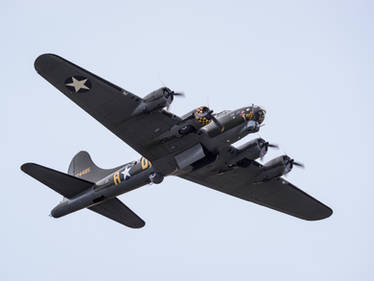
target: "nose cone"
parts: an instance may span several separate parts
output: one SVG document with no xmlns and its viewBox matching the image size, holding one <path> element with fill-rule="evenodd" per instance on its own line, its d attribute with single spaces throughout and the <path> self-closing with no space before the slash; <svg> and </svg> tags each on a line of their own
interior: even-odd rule
<svg viewBox="0 0 374 281">
<path fill-rule="evenodd" d="M 261 124 L 264 121 L 266 113 L 266 110 L 261 107 L 258 107 L 257 113 L 256 111 L 255 114 L 255 120 Z"/>
<path fill-rule="evenodd" d="M 264 120 L 265 119 L 266 111 L 263 107 L 254 105 L 251 105 L 253 106 L 247 108 L 245 111 L 245 116 L 247 120 L 252 120 L 256 121 L 261 124 Z"/>
</svg>

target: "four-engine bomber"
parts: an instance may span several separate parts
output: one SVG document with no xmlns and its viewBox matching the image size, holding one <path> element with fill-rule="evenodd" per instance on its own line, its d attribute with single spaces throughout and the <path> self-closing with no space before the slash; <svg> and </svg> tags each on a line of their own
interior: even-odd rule
<svg viewBox="0 0 374 281">
<path fill-rule="evenodd" d="M 37 58 L 35 65 L 37 72 L 65 95 L 143 156 L 140 159 L 111 169 L 101 169 L 94 164 L 87 152 L 81 151 L 72 159 L 67 174 L 32 163 L 23 164 L 21 170 L 63 195 L 64 199 L 50 212 L 55 219 L 81 209 L 87 208 L 127 226 L 137 228 L 144 226 L 144 221 L 120 201 L 117 196 L 150 183 L 159 184 L 169 175 L 177 176 L 242 199 L 256 203 L 299 218 L 309 220 L 318 220 L 332 215 L 332 210 L 285 180 L 282 176 L 290 172 L 293 166 L 304 166 L 286 155 L 282 155 L 262 165 L 257 159 L 262 159 L 270 148 L 278 147 L 260 138 L 251 140 L 236 148 L 232 144 L 248 135 L 259 131 L 264 122 L 266 111 L 260 106 L 252 105 L 233 110 L 228 110 L 216 113 L 204 105 L 180 117 L 170 112 L 169 108 L 175 97 L 182 97 L 183 93 L 173 91 L 167 87 L 163 87 L 141 98 L 111 83 L 56 55 L 46 54 Z"/>
</svg>

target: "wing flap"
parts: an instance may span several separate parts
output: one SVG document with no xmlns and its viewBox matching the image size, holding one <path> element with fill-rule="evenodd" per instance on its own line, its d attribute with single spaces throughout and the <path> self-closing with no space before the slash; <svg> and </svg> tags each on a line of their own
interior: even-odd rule
<svg viewBox="0 0 374 281">
<path fill-rule="evenodd" d="M 135 228 L 140 228 L 144 226 L 145 222 L 124 204 L 117 198 L 113 198 L 105 201 L 99 204 L 98 204 L 88 208 L 95 212 L 111 219 L 115 221 L 128 227 Z"/>
</svg>

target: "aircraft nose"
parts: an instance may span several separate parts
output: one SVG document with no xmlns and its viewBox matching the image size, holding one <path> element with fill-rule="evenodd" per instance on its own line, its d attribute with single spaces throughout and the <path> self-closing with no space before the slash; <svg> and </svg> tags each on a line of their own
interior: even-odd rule
<svg viewBox="0 0 374 281">
<path fill-rule="evenodd" d="M 247 111 L 246 116 L 245 114 L 247 120 L 254 120 L 261 124 L 264 121 L 266 113 L 266 110 L 261 106 L 252 105 L 251 107 L 247 108 L 246 113 Z"/>
<path fill-rule="evenodd" d="M 251 105 L 253 106 L 247 107 L 243 112 L 242 110 L 241 114 L 247 121 L 252 120 L 256 121 L 260 124 L 264 121 L 266 113 L 266 111 L 263 107 L 259 106 Z"/>
<path fill-rule="evenodd" d="M 264 121 L 266 113 L 266 110 L 260 107 L 259 107 L 258 111 L 255 114 L 255 118 L 260 124 Z"/>
</svg>

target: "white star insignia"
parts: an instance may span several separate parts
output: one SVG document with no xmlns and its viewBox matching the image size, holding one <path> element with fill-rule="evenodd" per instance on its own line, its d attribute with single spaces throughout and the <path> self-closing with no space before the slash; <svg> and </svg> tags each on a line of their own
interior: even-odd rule
<svg viewBox="0 0 374 281">
<path fill-rule="evenodd" d="M 82 80 L 79 80 L 74 77 L 72 77 L 72 82 L 64 85 L 74 87 L 75 93 L 76 93 L 81 89 L 89 90 L 90 88 L 85 85 L 86 81 L 88 80 L 87 78 Z"/>
<path fill-rule="evenodd" d="M 125 181 L 126 179 L 131 177 L 130 171 L 132 167 L 128 166 L 120 173 L 123 175 Z"/>
</svg>

